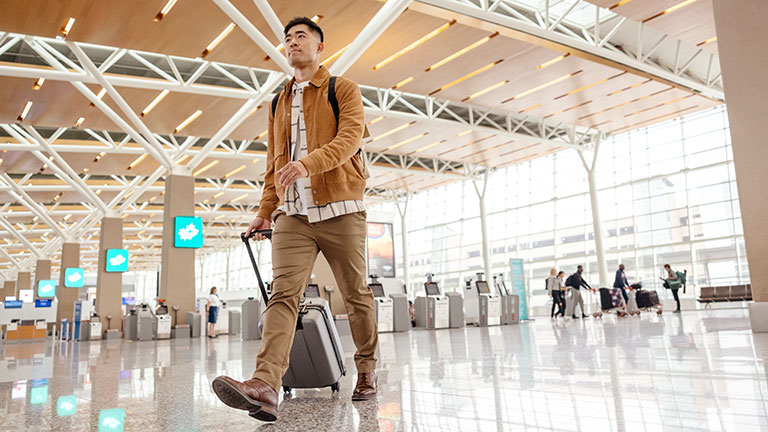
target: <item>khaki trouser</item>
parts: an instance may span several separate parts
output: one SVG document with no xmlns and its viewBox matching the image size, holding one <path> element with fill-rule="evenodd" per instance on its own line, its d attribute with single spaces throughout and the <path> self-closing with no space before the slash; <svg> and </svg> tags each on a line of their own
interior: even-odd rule
<svg viewBox="0 0 768 432">
<path fill-rule="evenodd" d="M 571 316 L 576 314 L 576 307 L 579 306 L 582 314 L 583 315 L 587 314 L 584 308 L 584 302 L 580 290 L 581 289 L 571 288 L 571 293 L 572 293 L 569 306 L 572 312 Z"/>
<path fill-rule="evenodd" d="M 373 371 L 376 366 L 375 352 L 378 342 L 376 315 L 373 296 L 366 282 L 365 242 L 367 233 L 366 212 L 353 213 L 310 224 L 305 216 L 288 216 L 281 212 L 277 212 L 272 240 L 273 280 L 271 286 L 272 292 L 263 319 L 262 340 L 253 377 L 263 380 L 277 391 L 287 370 L 296 324 L 300 299 L 308 284 L 318 252 L 322 251 L 331 268 L 346 306 L 353 339 L 357 349 L 355 360 L 358 373 Z"/>
</svg>

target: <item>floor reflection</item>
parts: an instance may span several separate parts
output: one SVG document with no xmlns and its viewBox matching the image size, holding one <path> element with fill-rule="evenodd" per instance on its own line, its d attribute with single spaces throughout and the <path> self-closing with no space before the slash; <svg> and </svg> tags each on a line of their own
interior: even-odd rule
<svg viewBox="0 0 768 432">
<path fill-rule="evenodd" d="M 555 321 L 544 319 L 516 326 L 425 331 L 380 335 L 379 400 L 353 404 L 349 399 L 354 385 L 353 343 L 347 336 L 343 341 L 349 374 L 341 380 L 342 392 L 334 397 L 328 389 L 298 390 L 282 399 L 278 423 L 262 424 L 221 404 L 210 389 L 210 381 L 220 373 L 247 380 L 253 367 L 260 341 L 243 342 L 235 337 L 147 342 L 108 341 L 75 343 L 47 342 L 0 344 L 0 430 L 60 431 L 91 430 L 233 431 L 342 430 L 360 431 L 583 430 L 768 430 L 768 385 L 766 378 L 768 335 L 751 334 L 745 310 L 714 310 L 671 315 Z"/>
</svg>

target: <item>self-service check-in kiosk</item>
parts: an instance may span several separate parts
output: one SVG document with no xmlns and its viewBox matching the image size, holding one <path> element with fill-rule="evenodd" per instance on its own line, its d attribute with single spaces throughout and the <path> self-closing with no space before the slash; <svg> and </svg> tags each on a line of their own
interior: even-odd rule
<svg viewBox="0 0 768 432">
<path fill-rule="evenodd" d="M 217 317 L 217 322 L 215 326 L 215 330 L 216 334 L 229 334 L 229 310 L 225 301 L 221 301 L 221 303 Z"/>
<path fill-rule="evenodd" d="M 156 308 L 153 327 L 153 334 L 156 339 L 169 339 L 171 335 L 171 317 L 163 299 L 160 299 Z"/>
<path fill-rule="evenodd" d="M 500 297 L 501 303 L 501 324 L 507 325 L 512 324 L 519 324 L 519 297 L 509 292 L 504 281 L 504 273 L 494 276 L 494 283 Z"/>
<path fill-rule="evenodd" d="M 154 329 L 155 317 L 150 309 L 148 304 L 143 303 L 138 307 L 137 317 L 138 315 L 136 326 L 136 340 L 141 341 L 147 341 L 152 340 Z"/>
<path fill-rule="evenodd" d="M 258 325 L 261 317 L 261 308 L 260 301 L 251 297 L 241 305 L 241 316 L 242 338 L 244 340 L 250 340 L 261 339 L 261 333 Z"/>
<path fill-rule="evenodd" d="M 483 274 L 478 272 L 476 280 L 473 285 L 471 280 L 468 280 L 465 289 L 465 316 L 467 324 L 480 326 L 499 325 L 501 322 L 501 300 L 498 295 L 492 293 L 487 281 L 483 280 Z"/>
<path fill-rule="evenodd" d="M 383 285 L 378 281 L 378 277 L 374 275 L 371 275 L 372 282 L 368 285 L 373 294 L 376 308 L 377 324 L 378 332 L 391 332 L 394 330 L 393 299 L 386 296 L 384 290 Z"/>
<path fill-rule="evenodd" d="M 94 311 L 94 306 L 91 300 L 78 300 L 74 302 L 73 324 L 74 322 L 72 336 L 73 340 L 86 340 L 90 339 L 90 327 L 91 317 Z M 89 335 L 82 335 L 83 331 L 87 332 Z M 86 331 L 85 327 L 89 327 Z"/>
<path fill-rule="evenodd" d="M 437 283 L 432 281 L 432 274 L 428 274 L 425 284 L 426 297 L 417 297 L 415 301 L 416 323 L 417 327 L 424 327 L 428 329 L 448 328 L 450 324 L 450 314 L 449 301 L 448 297 L 441 295 L 440 290 Z"/>
</svg>

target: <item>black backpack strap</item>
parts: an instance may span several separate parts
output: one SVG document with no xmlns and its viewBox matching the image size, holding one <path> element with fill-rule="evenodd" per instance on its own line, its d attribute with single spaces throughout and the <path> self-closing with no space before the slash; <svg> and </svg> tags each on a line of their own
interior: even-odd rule
<svg viewBox="0 0 768 432">
<path fill-rule="evenodd" d="M 274 118 L 275 111 L 280 96 L 282 92 L 282 88 L 281 90 L 273 99 L 271 105 L 271 111 Z"/>
<path fill-rule="evenodd" d="M 332 107 L 337 124 L 337 129 L 338 127 L 339 118 L 340 112 L 338 102 L 336 96 L 336 91 L 335 87 L 336 83 L 336 76 L 331 76 L 329 80 L 328 96 L 328 100 Z"/>
<path fill-rule="evenodd" d="M 337 125 L 338 130 L 340 111 L 337 98 L 336 97 L 336 88 L 335 90 L 336 82 L 336 76 L 331 76 L 329 80 L 328 96 L 328 100 L 333 110 Z M 358 155 L 362 153 L 362 149 L 358 149 L 356 153 Z"/>
</svg>

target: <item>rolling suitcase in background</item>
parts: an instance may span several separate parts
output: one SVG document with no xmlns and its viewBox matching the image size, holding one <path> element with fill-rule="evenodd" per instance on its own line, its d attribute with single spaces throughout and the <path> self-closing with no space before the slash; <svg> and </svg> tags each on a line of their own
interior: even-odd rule
<svg viewBox="0 0 768 432">
<path fill-rule="evenodd" d="M 614 308 L 611 293 L 608 288 L 600 288 L 599 291 L 600 292 L 601 310 L 606 311 L 610 310 L 610 309 Z"/>
<path fill-rule="evenodd" d="M 330 386 L 333 392 L 339 392 L 339 381 L 342 375 L 346 375 L 346 369 L 344 363 L 344 355 L 328 302 L 321 298 L 309 298 L 303 297 L 300 303 L 294 339 L 290 354 L 289 367 L 282 379 L 283 390 L 287 393 L 293 388 L 318 388 Z M 240 237 L 245 244 L 258 281 L 262 295 L 268 305 L 268 295 L 264 286 L 248 237 L 243 233 Z M 271 239 L 272 231 L 258 231 L 266 237 Z"/>
<path fill-rule="evenodd" d="M 638 308 L 645 309 L 649 308 L 653 306 L 650 299 L 650 292 L 646 290 L 636 290 L 636 299 Z"/>
</svg>

